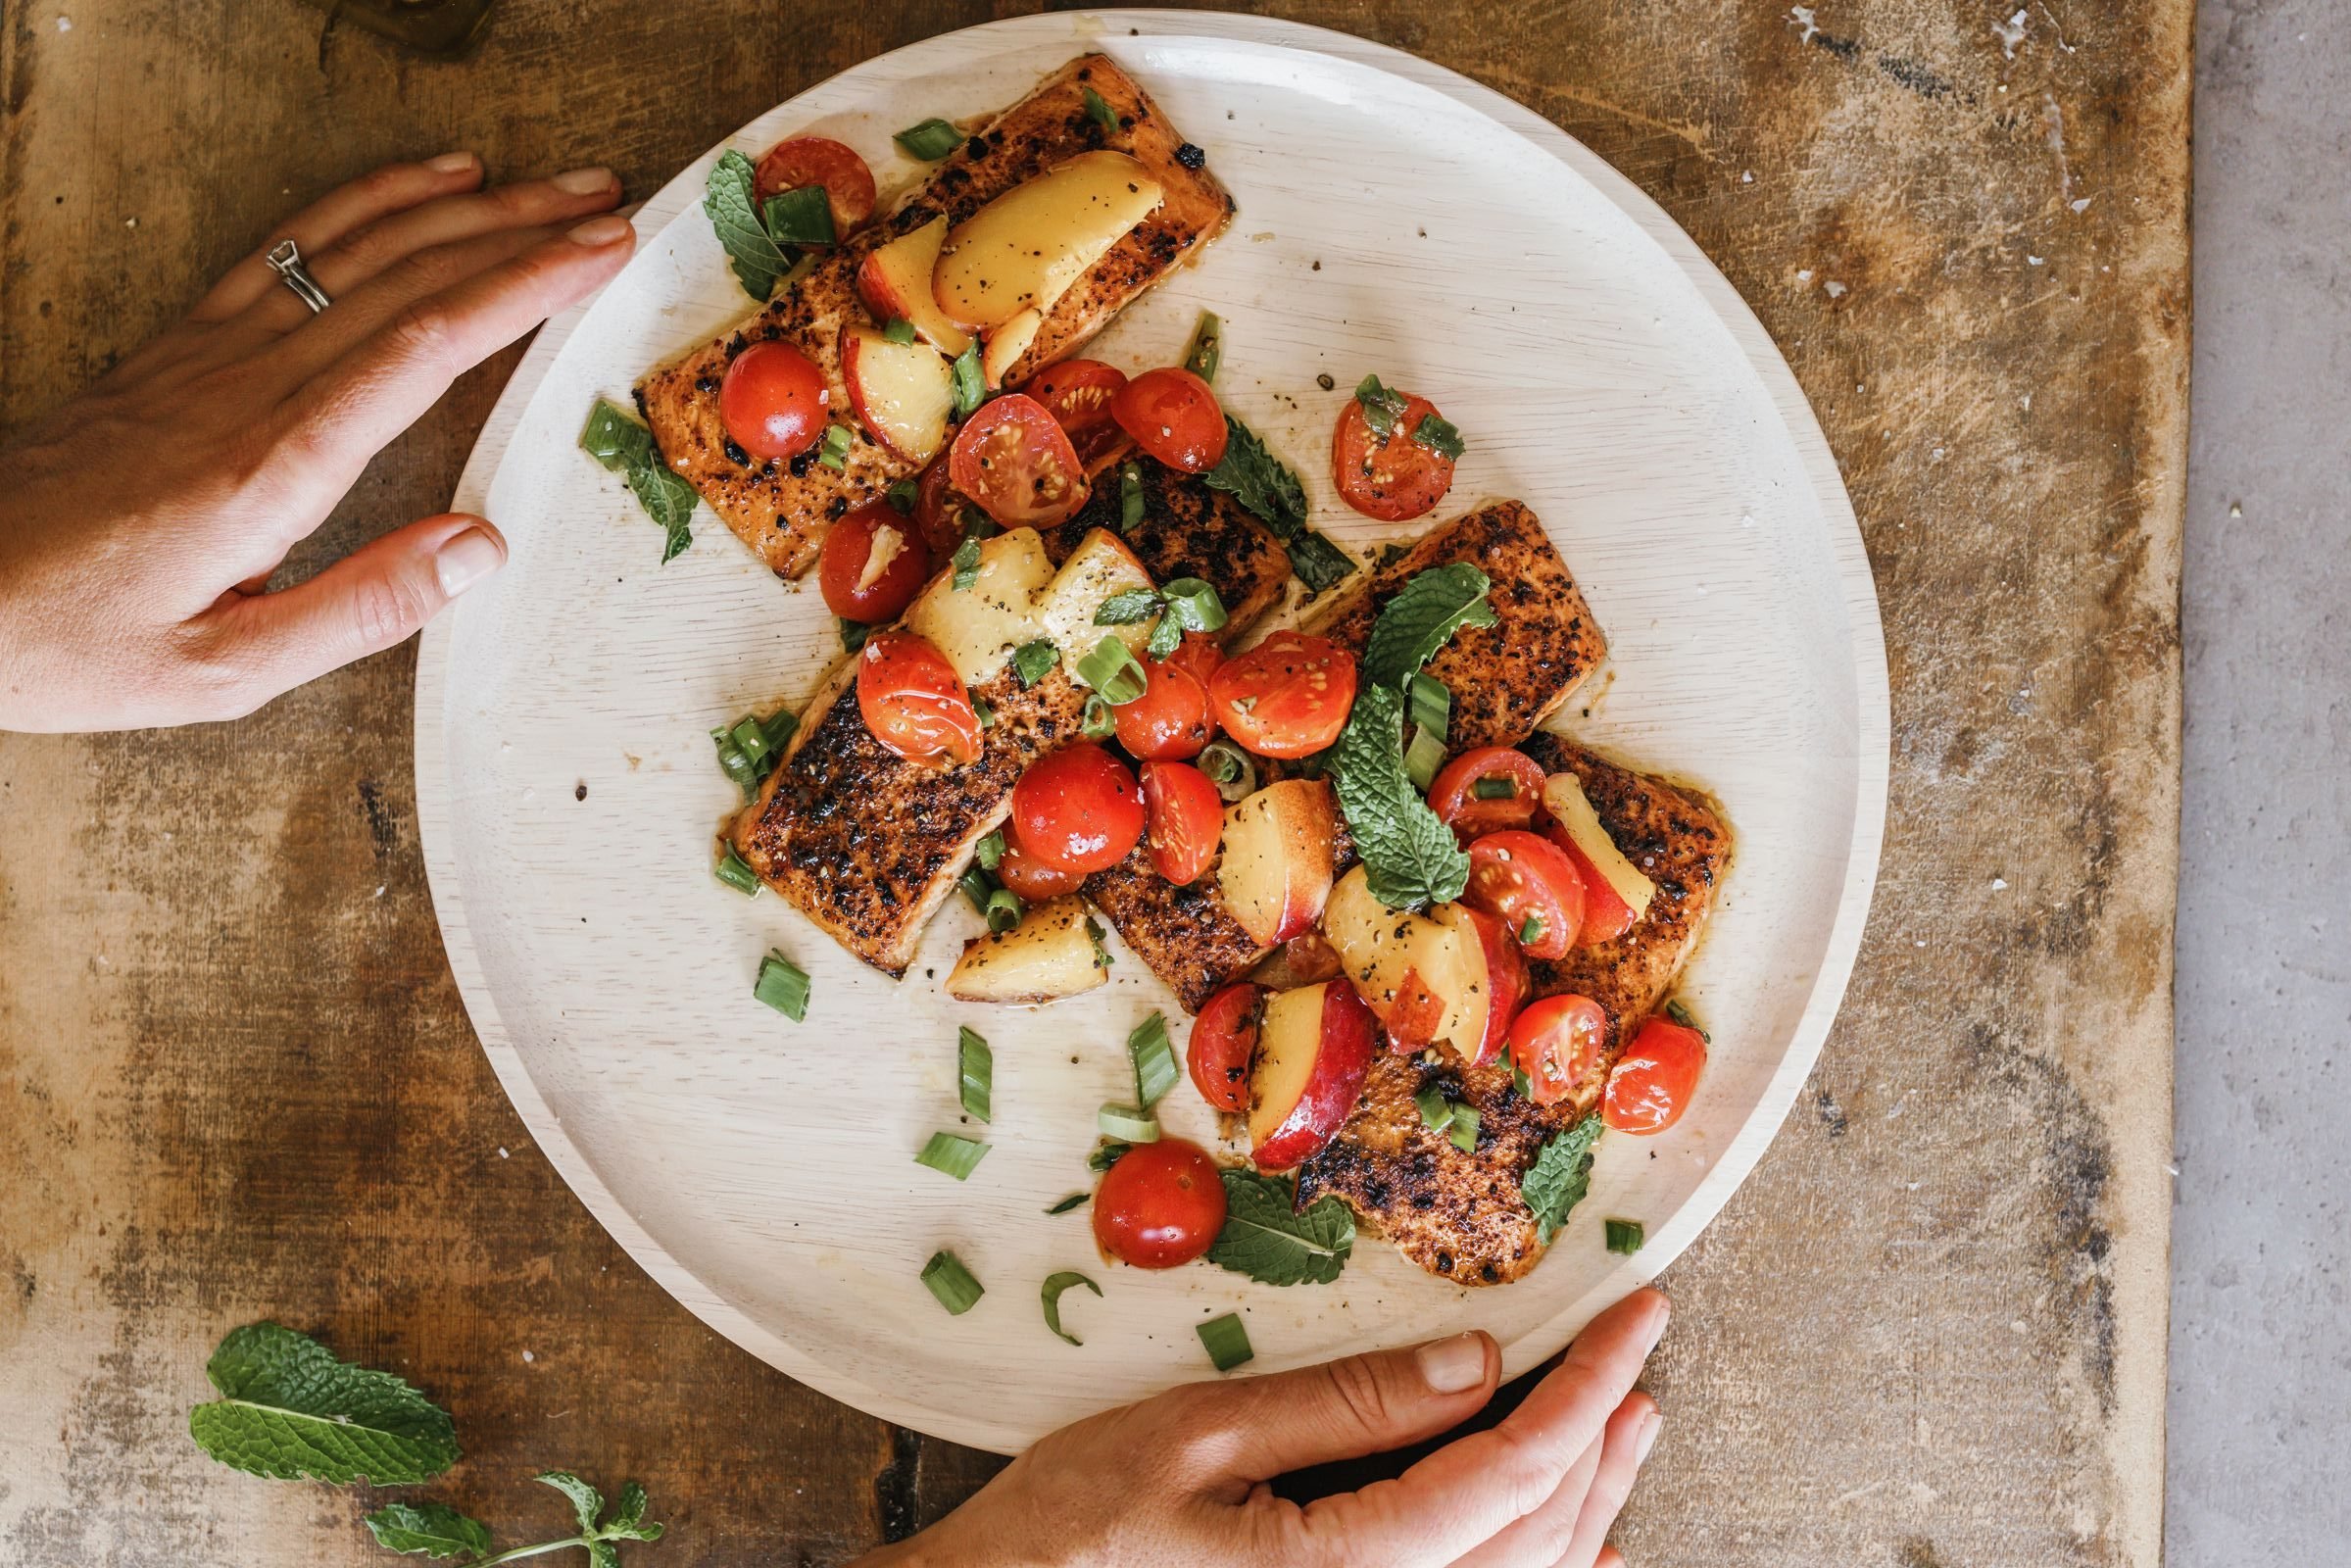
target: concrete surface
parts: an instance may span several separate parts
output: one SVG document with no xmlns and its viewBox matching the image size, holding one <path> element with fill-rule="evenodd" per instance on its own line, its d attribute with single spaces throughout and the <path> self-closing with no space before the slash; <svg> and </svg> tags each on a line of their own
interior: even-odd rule
<svg viewBox="0 0 2351 1568">
<path fill-rule="evenodd" d="M 2332 1565 L 2351 1562 L 2351 1490 L 2342 1480 L 2351 1442 L 2351 1224 L 2344 1200 L 2351 1182 L 2351 13 L 2337 0 L 2207 0 L 2201 11 L 2195 125 L 2193 428 L 2184 569 L 2185 724 L 2181 888 L 2178 931 L 2177 1222 L 2175 1227 L 2167 1547 L 2171 1568 L 2226 1564 Z"/>
</svg>

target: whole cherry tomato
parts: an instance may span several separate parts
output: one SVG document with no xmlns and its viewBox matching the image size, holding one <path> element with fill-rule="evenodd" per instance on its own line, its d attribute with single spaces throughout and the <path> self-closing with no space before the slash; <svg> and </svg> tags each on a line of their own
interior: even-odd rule
<svg viewBox="0 0 2351 1568">
<path fill-rule="evenodd" d="M 828 609 L 845 619 L 869 623 L 893 620 L 904 611 L 930 576 L 929 551 L 910 521 L 884 501 L 856 508 L 831 524 L 822 542 L 819 565 L 819 585 Z"/>
<path fill-rule="evenodd" d="M 1147 453 L 1171 467 L 1196 474 L 1214 467 L 1223 460 L 1228 442 L 1228 425 L 1209 384 L 1192 371 L 1177 368 L 1161 368 L 1143 372 L 1119 389 L 1110 402 L 1115 422 Z"/>
<path fill-rule="evenodd" d="M 1261 757 L 1298 759 L 1328 747 L 1345 727 L 1356 691 L 1356 666 L 1353 653 L 1329 639 L 1281 629 L 1246 653 L 1223 662 L 1209 681 L 1209 694 L 1217 719 L 1238 744 Z"/>
<path fill-rule="evenodd" d="M 1188 1052 L 1189 1074 L 1203 1099 L 1215 1109 L 1233 1112 L 1247 1111 L 1250 1099 L 1250 1077 L 1262 1015 L 1264 991 L 1253 983 L 1240 982 L 1214 994 L 1202 1006 L 1193 1025 Z"/>
<path fill-rule="evenodd" d="M 1334 479 L 1342 498 L 1357 512 L 1379 520 L 1401 521 L 1425 514 L 1444 498 L 1453 480 L 1454 461 L 1413 439 L 1422 418 L 1439 414 L 1434 405 L 1421 397 L 1407 397 L 1388 435 L 1382 436 L 1372 428 L 1359 399 L 1350 398 L 1339 416 L 1334 437 Z"/>
<path fill-rule="evenodd" d="M 1062 871 L 1047 866 L 1021 849 L 1015 837 L 1008 832 L 995 873 L 1005 887 L 1026 902 L 1033 903 L 1076 892 L 1085 880 L 1085 874 Z"/>
<path fill-rule="evenodd" d="M 1472 750 L 1451 761 L 1438 773 L 1427 796 L 1430 808 L 1452 828 L 1463 845 L 1484 834 L 1506 829 L 1528 829 L 1540 808 L 1545 775 L 1538 762 L 1512 747 L 1485 747 Z"/>
<path fill-rule="evenodd" d="M 1013 831 L 1025 853 L 1051 869 L 1082 875 L 1102 870 L 1122 861 L 1142 836 L 1147 814 L 1140 787 L 1127 767 L 1097 744 L 1080 742 L 1033 761 L 1014 786 L 1012 801 Z"/>
<path fill-rule="evenodd" d="M 727 368 L 719 392 L 720 418 L 727 435 L 750 457 L 759 460 L 790 460 L 819 441 L 829 420 L 829 392 L 823 374 L 803 351 L 783 340 L 768 340 L 747 346 Z"/>
<path fill-rule="evenodd" d="M 1571 858 L 1548 838 L 1523 830 L 1505 830 L 1483 836 L 1470 844 L 1470 874 L 1462 902 L 1496 916 L 1529 956 L 1543 959 L 1563 959 L 1578 939 L 1585 915 L 1586 883 Z"/>
<path fill-rule="evenodd" d="M 877 190 L 870 169 L 855 150 L 838 141 L 818 136 L 800 136 L 779 143 L 760 159 L 755 171 L 754 198 L 762 205 L 771 196 L 809 185 L 822 185 L 826 192 L 836 240 L 845 238 L 868 220 L 876 206 Z"/>
<path fill-rule="evenodd" d="M 1537 1105 L 1549 1105 L 1567 1099 L 1579 1082 L 1600 1061 L 1607 1034 L 1607 1016 L 1595 1002 L 1582 996 L 1570 994 L 1543 998 L 1527 1005 L 1518 1015 L 1509 1032 L 1509 1056 L 1528 1080 L 1530 1097 Z"/>
<path fill-rule="evenodd" d="M 982 406 L 960 428 L 949 454 L 952 485 L 1004 527 L 1050 526 L 1067 519 L 1082 508 L 1090 492 L 1084 470 L 1067 435 L 1043 407 L 1023 393 L 1002 395 Z"/>
<path fill-rule="evenodd" d="M 1154 1143 L 1134 1145 L 1104 1175 L 1095 1198 L 1093 1223 L 1097 1243 L 1109 1257 L 1140 1267 L 1157 1269 L 1177 1266 L 1202 1255 L 1213 1243 L 1226 1217 L 1226 1196 L 1217 1165 L 1204 1150 L 1184 1140 L 1162 1139 Z"/>
<path fill-rule="evenodd" d="M 1185 761 L 1152 760 L 1143 762 L 1139 771 L 1147 808 L 1147 851 L 1153 865 L 1168 882 L 1184 887 L 1199 880 L 1217 858 L 1224 811 L 1217 786 L 1199 768 Z"/>
<path fill-rule="evenodd" d="M 912 633 L 885 630 L 870 636 L 858 658 L 857 681 L 859 710 L 869 732 L 881 746 L 906 759 L 934 765 L 976 761 L 981 750 L 981 728 L 966 688 L 951 663 L 933 643 Z"/>
<path fill-rule="evenodd" d="M 1112 710 L 1120 746 L 1140 760 L 1190 759 L 1199 755 L 1213 737 L 1215 730 L 1207 689 L 1189 669 L 1171 661 L 1142 660 L 1147 684 L 1143 695 Z"/>
<path fill-rule="evenodd" d="M 1602 1113 L 1605 1126 L 1622 1132 L 1644 1135 L 1658 1133 L 1673 1125 L 1687 1107 L 1705 1065 L 1707 1049 L 1704 1037 L 1696 1030 L 1657 1015 L 1645 1020 L 1611 1071 L 1603 1098 Z"/>
</svg>

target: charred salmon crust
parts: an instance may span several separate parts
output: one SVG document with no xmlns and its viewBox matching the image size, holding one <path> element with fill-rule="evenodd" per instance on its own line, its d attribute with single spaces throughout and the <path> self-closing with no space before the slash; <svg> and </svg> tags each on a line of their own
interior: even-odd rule
<svg viewBox="0 0 2351 1568">
<path fill-rule="evenodd" d="M 1200 479 L 1146 457 L 1134 460 L 1143 480 L 1144 517 L 1131 532 L 1122 529 L 1122 507 L 1115 475 L 1100 483 L 1079 514 L 1043 535 L 1049 557 L 1058 564 L 1095 526 L 1107 529 L 1128 544 L 1156 584 L 1193 576 L 1213 585 L 1228 615 L 1227 639 L 1258 620 L 1279 599 L 1292 569 L 1288 555 L 1272 532 L 1228 494 L 1212 490 Z"/>
<path fill-rule="evenodd" d="M 1559 1104 L 1541 1108 L 1515 1093 L 1505 1064 L 1471 1067 L 1445 1054 L 1432 1065 L 1420 1055 L 1376 1057 L 1357 1106 L 1333 1142 L 1301 1166 L 1297 1191 L 1301 1206 L 1328 1193 L 1340 1198 L 1422 1268 L 1463 1285 L 1505 1284 L 1532 1269 L 1542 1250 L 1535 1220 L 1520 1195 L 1520 1181 L 1545 1142 L 1592 1111 L 1628 1030 L 1659 1005 L 1669 992 L 1712 906 L 1729 852 L 1729 835 L 1719 815 L 1697 796 L 1617 765 L 1562 737 L 1538 734 L 1522 748 L 1547 770 L 1576 772 L 1611 837 L 1659 888 L 1648 911 L 1621 939 L 1530 967 L 1539 996 L 1574 992 L 1592 997 L 1609 1016 L 1604 1060 Z M 1481 1113 L 1475 1153 L 1466 1153 L 1423 1124 L 1413 1097 L 1431 1083 Z"/>
<path fill-rule="evenodd" d="M 812 564 L 825 526 L 851 509 L 876 499 L 917 467 L 882 449 L 852 417 L 838 348 L 843 324 L 870 320 L 854 288 L 857 270 L 871 250 L 941 216 L 957 223 L 998 196 L 1078 153 L 1107 147 L 1137 157 L 1163 188 L 1163 203 L 1107 252 L 1055 305 L 1004 381 L 1010 387 L 1085 343 L 1120 309 L 1221 232 L 1234 208 L 1215 176 L 1176 156 L 1184 142 L 1148 96 L 1106 57 L 1092 54 L 1072 61 L 956 149 L 884 219 L 825 251 L 785 281 L 773 299 L 736 327 L 642 378 L 636 396 L 663 457 L 728 526 L 777 574 L 795 577 Z M 781 339 L 806 352 L 825 377 L 829 406 L 854 435 L 845 466 L 837 471 L 816 462 L 813 450 L 789 463 L 750 461 L 727 440 L 719 415 L 718 391 L 732 359 L 753 343 Z M 1112 108 L 1118 128 L 1107 131 L 1085 111 L 1089 86 Z"/>
</svg>

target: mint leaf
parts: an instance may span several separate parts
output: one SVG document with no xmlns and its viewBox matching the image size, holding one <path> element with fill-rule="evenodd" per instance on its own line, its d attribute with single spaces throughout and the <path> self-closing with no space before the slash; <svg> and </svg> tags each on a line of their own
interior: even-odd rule
<svg viewBox="0 0 2351 1568">
<path fill-rule="evenodd" d="M 754 199 L 755 172 L 751 163 L 741 152 L 730 149 L 722 154 L 710 172 L 704 207 L 743 287 L 754 298 L 764 303 L 772 293 L 776 283 L 791 265 L 767 231 Z"/>
<path fill-rule="evenodd" d="M 435 1502 L 414 1504 L 396 1501 L 362 1517 L 378 1544 L 397 1552 L 442 1558 L 464 1554 L 486 1558 L 494 1550 L 488 1528 L 446 1504 Z"/>
<path fill-rule="evenodd" d="M 650 1535 L 637 1535 L 648 1504 L 647 1493 L 640 1483 L 630 1481 L 624 1485 L 616 1500 L 614 1516 L 606 1529 L 608 1534 L 617 1537 L 626 1532 L 631 1533 L 629 1539 L 658 1539 L 663 1528 L 658 1524 L 648 1527 Z"/>
<path fill-rule="evenodd" d="M 341 1361 L 316 1341 L 271 1321 L 234 1329 L 224 1338 L 207 1364 L 207 1374 L 223 1398 L 195 1406 L 190 1413 L 190 1436 L 213 1458 L 248 1473 L 280 1479 L 315 1478 L 345 1486 L 363 1477 L 379 1486 L 425 1482 L 444 1472 L 461 1456 L 450 1415 L 399 1377 Z"/>
<path fill-rule="evenodd" d="M 1538 1220 L 1540 1242 L 1547 1246 L 1564 1225 L 1571 1209 L 1588 1195 L 1595 1149 L 1603 1124 L 1596 1112 L 1550 1138 L 1521 1181 L 1522 1197 Z"/>
<path fill-rule="evenodd" d="M 583 1533 L 594 1533 L 603 1505 L 603 1498 L 597 1489 L 569 1472 L 550 1471 L 535 1476 L 536 1480 L 561 1492 L 571 1501 Z"/>
<path fill-rule="evenodd" d="M 600 1539 L 588 1543 L 590 1568 L 619 1568 L 619 1559 L 616 1547 L 609 1541 Z"/>
<path fill-rule="evenodd" d="M 1271 455 L 1259 437 L 1243 422 L 1227 415 L 1228 442 L 1225 458 L 1200 477 L 1209 488 L 1230 493 L 1285 541 L 1305 530 L 1308 509 L 1302 486 L 1296 473 Z"/>
<path fill-rule="evenodd" d="M 1139 623 L 1159 612 L 1161 600 L 1157 588 L 1144 588 L 1126 591 L 1112 596 L 1102 603 L 1094 618 L 1094 624 L 1106 626 Z"/>
<path fill-rule="evenodd" d="M 1469 859 L 1450 829 L 1429 808 L 1404 771 L 1402 735 L 1403 696 L 1393 684 L 1366 684 L 1358 693 L 1347 726 L 1330 752 L 1328 771 L 1366 871 L 1369 891 L 1392 908 L 1417 907 L 1457 899 L 1467 884 Z"/>
<path fill-rule="evenodd" d="M 1381 611 L 1367 642 L 1363 662 L 1363 677 L 1370 684 L 1400 687 L 1465 625 L 1494 626 L 1497 617 L 1487 597 L 1492 583 L 1485 573 L 1470 562 L 1456 562 L 1416 572 Z"/>
<path fill-rule="evenodd" d="M 666 531 L 663 564 L 691 544 L 690 519 L 698 500 L 695 490 L 662 461 L 649 430 L 608 400 L 600 399 L 594 406 L 580 438 L 580 446 L 608 469 L 621 473 L 646 514 Z"/>
<path fill-rule="evenodd" d="M 1227 1217 L 1206 1257 L 1224 1268 L 1275 1286 L 1332 1283 L 1343 1270 L 1356 1237 L 1352 1214 L 1341 1200 L 1325 1195 L 1302 1212 L 1295 1212 L 1295 1190 L 1289 1181 L 1228 1166 L 1220 1171 L 1227 1195 Z"/>
</svg>

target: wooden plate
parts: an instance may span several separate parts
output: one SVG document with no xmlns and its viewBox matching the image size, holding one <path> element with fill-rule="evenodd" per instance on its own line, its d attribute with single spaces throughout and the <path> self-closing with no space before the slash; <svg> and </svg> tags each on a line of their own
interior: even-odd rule
<svg viewBox="0 0 2351 1568">
<path fill-rule="evenodd" d="M 1726 805 L 1739 844 L 1720 910 L 1684 988 L 1715 1035 L 1711 1069 L 1688 1116 L 1662 1139 L 1604 1138 L 1592 1196 L 1527 1281 L 1476 1292 L 1436 1281 L 1367 1238 L 1337 1285 L 1276 1290 L 1201 1264 L 1156 1275 L 1102 1263 L 1084 1210 L 1048 1218 L 1046 1205 L 1088 1185 L 1095 1106 L 1129 1091 L 1124 1036 L 1169 995 L 1129 954 L 1101 991 L 1041 1010 L 956 1005 L 935 984 L 976 920 L 957 900 L 902 985 L 861 968 L 772 894 L 748 901 L 710 878 L 711 832 L 741 798 L 715 765 L 709 727 L 806 697 L 840 647 L 819 596 L 776 581 L 705 511 L 686 554 L 658 566 L 662 536 L 574 442 L 591 402 L 748 311 L 698 203 L 715 147 L 644 207 L 641 253 L 602 296 L 544 329 L 485 427 L 455 503 L 496 518 L 514 546 L 510 566 L 425 633 L 416 699 L 418 799 L 431 886 L 456 978 L 498 1076 L 559 1170 L 639 1262 L 704 1320 L 781 1370 L 884 1419 L 1004 1451 L 1083 1414 L 1210 1371 L 1193 1327 L 1238 1308 L 1265 1371 L 1481 1325 L 1497 1335 L 1512 1375 L 1558 1349 L 1593 1311 L 1661 1269 L 1716 1213 L 1772 1138 L 1828 1031 L 1859 940 L 1882 839 L 1888 727 L 1885 659 L 1869 566 L 1831 455 L 1794 380 L 1756 320 L 1686 235 L 1622 176 L 1530 111 L 1424 61 L 1329 31 L 1248 17 L 1127 12 L 1028 17 L 932 39 L 866 63 L 767 113 L 725 143 L 754 155 L 788 133 L 816 130 L 858 147 L 886 184 L 915 176 L 889 133 L 921 118 L 984 116 L 1081 50 L 1105 49 L 1143 81 L 1239 197 L 1238 220 L 1207 256 L 1127 313 L 1091 352 L 1135 368 L 1174 357 L 1203 306 L 1227 323 L 1220 394 L 1304 475 L 1319 525 L 1360 550 L 1388 533 L 1336 502 L 1324 454 L 1341 401 L 1365 371 L 1434 396 L 1470 443 L 1445 515 L 1492 497 L 1522 497 L 1545 519 L 1613 642 L 1612 665 L 1566 716 L 1567 728 L 1619 756 L 1704 786 Z M 962 1185 L 911 1162 L 931 1131 L 957 1128 L 955 1026 L 979 1028 L 996 1049 L 994 1151 Z M 814 1004 L 797 1027 L 750 996 L 759 955 L 774 946 L 811 971 Z M 949 1318 L 916 1278 L 938 1248 L 955 1249 L 988 1291 L 970 1313 Z M 1074 1267 L 1104 1285 L 1062 1303 L 1081 1349 L 1047 1333 L 1036 1294 L 1045 1275 Z M 1171 1132 L 1210 1141 L 1213 1118 L 1187 1086 L 1165 1102 Z M 1648 1245 L 1630 1259 L 1603 1250 L 1602 1217 L 1642 1220 Z"/>
</svg>

